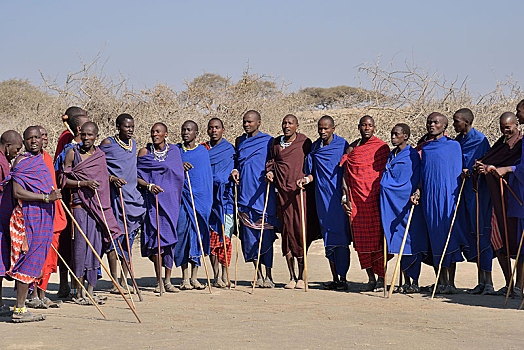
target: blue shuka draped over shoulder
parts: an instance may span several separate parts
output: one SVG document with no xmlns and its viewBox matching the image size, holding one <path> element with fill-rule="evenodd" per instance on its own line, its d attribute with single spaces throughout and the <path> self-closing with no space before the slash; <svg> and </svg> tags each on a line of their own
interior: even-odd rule
<svg viewBox="0 0 524 350">
<path fill-rule="evenodd" d="M 480 261 L 480 268 L 485 271 L 491 271 L 493 255 L 491 247 L 491 226 L 492 210 L 491 199 L 485 176 L 478 176 L 478 184 L 474 184 L 472 177 L 467 178 L 463 191 L 462 200 L 464 205 L 460 205 L 458 209 L 456 223 L 458 228 L 462 231 L 462 235 L 467 239 L 468 247 L 464 254 L 468 261 L 476 261 L 477 257 L 477 213 L 476 194 L 473 186 L 478 186 L 479 202 L 479 247 L 481 256 Z M 460 134 L 456 138 L 462 148 L 462 168 L 472 170 L 476 159 L 480 159 L 490 148 L 489 142 L 485 136 L 480 132 L 473 128 L 465 135 Z"/>
<path fill-rule="evenodd" d="M 193 169 L 188 171 L 192 190 L 195 208 L 198 219 L 198 226 L 204 250 L 204 254 L 209 255 L 210 245 L 209 218 L 213 201 L 213 176 L 208 152 L 203 145 L 198 145 L 195 149 L 189 150 L 184 150 L 181 143 L 176 145 L 181 151 L 182 162 L 187 162 L 193 165 Z M 200 266 L 201 252 L 191 198 L 188 179 L 186 175 L 182 195 L 182 203 L 180 209 L 180 214 L 178 219 L 177 228 L 179 239 L 175 247 L 175 262 L 176 266 L 186 265 L 190 260 Z"/>
<path fill-rule="evenodd" d="M 462 171 L 462 160 L 460 144 L 445 135 L 440 138 L 427 142 L 422 149 L 421 174 L 421 203 L 428 231 L 433 266 L 438 266 L 441 258 L 450 228 L 461 184 L 460 175 Z M 463 260 L 461 253 L 461 247 L 466 245 L 465 239 L 455 223 L 443 262 L 443 267 L 449 267 L 451 262 L 459 262 Z"/>
<path fill-rule="evenodd" d="M 408 145 L 400 153 L 396 147 L 389 155 L 386 167 L 381 180 L 380 205 L 382 223 L 387 242 L 388 252 L 394 254 L 399 254 L 408 219 L 409 213 L 412 206 L 410 199 L 411 194 L 417 189 L 420 179 L 420 156 L 415 149 Z M 401 262 L 402 270 L 407 272 L 410 277 L 418 280 L 422 255 L 427 252 L 427 230 L 422 211 L 421 206 L 413 206 L 413 212 Z"/>
<path fill-rule="evenodd" d="M 339 166 L 340 161 L 345 151 L 349 146 L 346 140 L 338 135 L 334 134 L 333 139 L 330 144 L 322 147 L 322 140 L 319 138 L 313 143 L 311 152 L 308 155 L 305 162 L 305 171 L 306 175 L 312 174 L 314 178 L 315 194 L 317 212 L 325 247 L 326 257 L 335 264 L 338 274 L 344 277 L 349 269 L 349 245 L 351 241 L 350 235 L 348 218 L 341 205 L 342 187 L 342 181 L 344 174 L 343 168 Z"/>
<path fill-rule="evenodd" d="M 171 268 L 174 261 L 174 248 L 177 241 L 177 224 L 181 199 L 181 195 L 184 183 L 184 173 L 179 148 L 172 144 L 168 144 L 168 148 L 167 158 L 163 161 L 156 160 L 151 150 L 152 145 L 148 143 L 147 148 L 148 152 L 145 156 L 138 157 L 137 164 L 138 176 L 147 182 L 160 186 L 165 191 L 158 194 L 159 208 L 160 237 L 161 241 L 161 251 L 164 266 Z M 155 195 L 148 191 L 144 194 L 146 210 L 146 216 L 143 224 L 144 230 L 141 242 L 142 256 L 147 257 L 158 254 L 157 228 L 156 217 Z"/>
<path fill-rule="evenodd" d="M 273 139 L 270 135 L 260 132 L 258 132 L 255 136 L 247 138 L 247 134 L 242 135 L 238 143 L 235 164 L 240 173 L 238 200 L 239 210 L 242 221 L 242 229 L 240 235 L 244 257 L 246 261 L 256 260 L 257 256 L 260 232 L 260 228 L 256 228 L 256 223 L 260 223 L 264 207 L 267 184 L 264 179 L 266 171 L 266 164 Z M 263 232 L 261 251 L 261 263 L 268 267 L 272 267 L 273 253 L 273 242 L 277 238 L 274 228 L 279 226 L 276 214 L 276 203 L 273 183 L 271 183 L 266 212 L 265 225 Z M 244 213 L 246 217 L 243 220 Z"/>
</svg>

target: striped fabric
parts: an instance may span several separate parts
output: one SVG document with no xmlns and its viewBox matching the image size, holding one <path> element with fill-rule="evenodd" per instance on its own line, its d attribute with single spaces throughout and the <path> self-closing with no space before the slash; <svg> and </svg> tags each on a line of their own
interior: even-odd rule
<svg viewBox="0 0 524 350">
<path fill-rule="evenodd" d="M 492 209 L 491 228 L 492 226 L 491 235 L 491 242 L 494 250 L 497 251 L 503 248 L 503 244 L 501 234 L 499 229 L 497 220 L 494 209 Z"/>
</svg>

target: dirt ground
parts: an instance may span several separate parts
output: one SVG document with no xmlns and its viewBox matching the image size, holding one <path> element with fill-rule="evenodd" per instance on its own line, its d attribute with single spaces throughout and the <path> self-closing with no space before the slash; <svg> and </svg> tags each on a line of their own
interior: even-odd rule
<svg viewBox="0 0 524 350">
<path fill-rule="evenodd" d="M 217 348 L 295 348 L 299 349 L 344 347 L 349 348 L 423 348 L 427 349 L 460 348 L 486 348 L 521 349 L 524 342 L 524 311 L 516 311 L 519 300 L 511 299 L 505 308 L 503 296 L 471 296 L 465 293 L 448 296 L 439 296 L 432 300 L 426 294 L 408 295 L 395 295 L 390 299 L 384 299 L 382 293 L 359 293 L 358 289 L 366 279 L 366 274 L 360 268 L 356 254 L 352 251 L 352 262 L 349 274 L 350 290 L 346 292 L 326 291 L 321 289 L 320 283 L 330 279 L 329 267 L 325 258 L 321 241 L 316 241 L 309 250 L 308 259 L 310 286 L 309 292 L 282 289 L 288 278 L 284 257 L 280 256 L 280 243 L 275 243 L 274 278 L 278 286 L 274 289 L 256 289 L 254 295 L 250 294 L 249 282 L 253 275 L 252 265 L 244 263 L 241 256 L 238 265 L 238 289 L 213 289 L 212 295 L 206 291 L 181 291 L 161 297 L 153 293 L 154 280 L 152 263 L 140 256 L 136 246 L 134 264 L 138 283 L 142 290 L 144 301 L 135 303 L 143 323 L 139 324 L 121 297 L 103 291 L 111 286 L 107 276 L 96 287 L 109 299 L 102 308 L 109 320 L 103 320 L 94 306 L 82 306 L 66 303 L 59 309 L 42 310 L 47 317 L 46 321 L 29 324 L 11 324 L 8 318 L 0 319 L 0 349 L 66 349 L 75 347 L 94 349 L 141 349 L 172 348 L 194 349 Z M 471 263 L 462 263 L 457 266 L 457 288 L 472 288 L 476 282 L 476 266 Z M 422 286 L 433 283 L 434 274 L 431 268 L 424 265 L 420 282 Z M 14 305 L 13 282 L 3 283 L 8 305 Z M 498 266 L 494 260 L 494 280 L 496 289 L 503 285 L 503 278 Z M 53 300 L 58 287 L 58 276 L 53 275 L 50 285 L 50 295 Z M 174 270 L 172 283 L 180 283 L 180 270 Z M 389 281 L 394 267 L 394 260 L 389 263 Z M 199 275 L 205 279 L 205 274 L 202 268 Z M 230 274 L 234 279 L 234 266 Z"/>
</svg>

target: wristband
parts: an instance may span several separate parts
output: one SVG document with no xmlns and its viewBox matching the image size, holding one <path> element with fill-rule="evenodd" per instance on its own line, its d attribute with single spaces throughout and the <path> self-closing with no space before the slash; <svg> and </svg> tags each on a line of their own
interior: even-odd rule
<svg viewBox="0 0 524 350">
<path fill-rule="evenodd" d="M 79 189 L 80 185 L 80 181 L 77 181 L 77 186 Z"/>
<path fill-rule="evenodd" d="M 305 176 L 307 177 L 304 177 L 304 179 L 306 183 L 305 182 L 306 185 L 310 183 L 312 181 L 308 178 L 310 177 Z"/>
<path fill-rule="evenodd" d="M 342 202 L 347 202 L 347 197 L 344 193 L 344 195 L 342 195 Z"/>
<path fill-rule="evenodd" d="M 146 186 L 149 191 L 151 191 L 151 189 L 154 184 L 150 183 L 148 183 L 147 186 Z"/>
</svg>

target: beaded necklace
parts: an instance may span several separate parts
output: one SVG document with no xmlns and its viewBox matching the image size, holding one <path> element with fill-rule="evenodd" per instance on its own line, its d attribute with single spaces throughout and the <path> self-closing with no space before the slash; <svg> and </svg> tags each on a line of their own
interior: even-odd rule
<svg viewBox="0 0 524 350">
<path fill-rule="evenodd" d="M 119 138 L 118 134 L 117 133 L 114 137 L 115 140 L 117 144 L 123 148 L 125 150 L 129 152 L 131 152 L 133 147 L 133 143 L 131 139 L 128 140 L 129 144 L 127 144 Z"/>
<path fill-rule="evenodd" d="M 188 148 L 183 144 L 182 143 L 182 148 L 184 152 L 190 151 L 195 149 L 199 146 L 198 145 L 194 145 L 196 146 L 192 148 Z"/>
<path fill-rule="evenodd" d="M 166 160 L 168 156 L 169 144 L 166 143 L 166 145 L 164 149 L 159 151 L 156 150 L 153 144 L 151 144 L 150 149 L 151 153 L 154 155 L 154 159 L 157 161 L 162 162 Z"/>
</svg>

